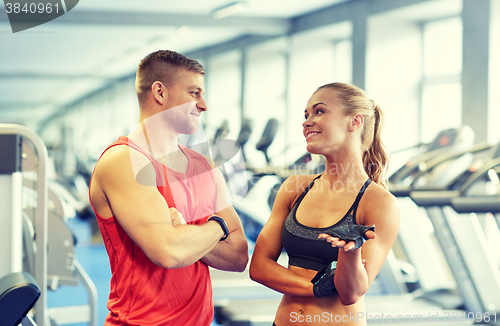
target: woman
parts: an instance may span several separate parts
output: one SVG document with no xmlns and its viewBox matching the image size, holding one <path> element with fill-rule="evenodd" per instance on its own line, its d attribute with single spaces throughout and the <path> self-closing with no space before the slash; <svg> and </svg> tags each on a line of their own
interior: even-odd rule
<svg viewBox="0 0 500 326">
<path fill-rule="evenodd" d="M 275 325 L 280 326 L 303 324 L 316 325 L 346 324 L 355 325 L 366 325 L 364 295 L 380 269 L 397 235 L 399 227 L 399 210 L 396 198 L 390 194 L 383 183 L 388 158 L 380 137 L 382 112 L 374 102 L 367 98 L 364 91 L 352 85 L 340 83 L 332 83 L 320 87 L 311 97 L 304 112 L 303 132 L 309 153 L 325 155 L 326 161 L 325 172 L 320 175 L 303 175 L 290 177 L 282 185 L 277 195 L 271 215 L 258 237 L 250 267 L 250 275 L 253 280 L 284 294 L 275 317 Z M 289 258 L 289 268 L 283 267 L 276 262 L 283 248 L 287 251 Z M 361 226 L 376 226 L 376 236 L 375 229 Z"/>
</svg>

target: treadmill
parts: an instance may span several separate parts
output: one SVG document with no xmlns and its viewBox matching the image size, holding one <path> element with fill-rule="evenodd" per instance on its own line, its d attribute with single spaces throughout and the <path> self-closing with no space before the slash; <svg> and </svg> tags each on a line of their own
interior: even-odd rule
<svg viewBox="0 0 500 326">
<path fill-rule="evenodd" d="M 459 213 L 484 212 L 497 212 L 500 200 L 498 174 L 500 170 L 500 142 L 494 146 L 490 146 L 487 151 L 480 151 L 474 154 L 468 168 L 450 184 L 448 188 L 439 189 L 431 187 L 423 187 L 410 193 L 410 197 L 417 205 L 424 207 L 433 225 L 436 236 L 445 254 L 449 266 L 457 284 L 457 289 L 464 301 L 464 308 L 468 313 L 479 314 L 483 316 L 487 314 L 496 317 L 490 319 L 489 323 L 499 325 L 500 321 L 496 318 L 500 311 L 500 272 L 498 266 L 488 253 L 486 238 L 476 214 L 457 214 L 452 207 Z M 492 195 L 486 195 L 487 189 L 494 190 Z M 476 196 L 477 192 L 482 192 L 483 196 Z M 499 218 L 497 213 L 497 224 Z"/>
<path fill-rule="evenodd" d="M 415 296 L 432 301 L 444 309 L 454 309 L 463 307 L 464 299 L 457 292 L 455 283 L 448 267 L 444 262 L 443 254 L 440 249 L 427 216 L 408 198 L 411 192 L 417 190 L 447 190 L 456 187 L 457 181 L 477 157 L 487 157 L 491 146 L 485 143 L 474 145 L 474 133 L 468 125 L 463 127 L 443 130 L 437 136 L 421 153 L 412 158 L 389 178 L 389 190 L 399 199 L 401 210 L 400 229 L 397 241 L 408 261 L 415 269 L 418 276 L 419 289 L 414 292 Z"/>
<path fill-rule="evenodd" d="M 491 161 L 487 162 L 473 172 L 474 176 L 470 178 L 461 192 L 460 195 L 456 196 L 451 199 L 451 204 L 457 213 L 493 213 L 499 228 L 500 228 L 500 149 L 500 142 L 493 151 L 493 158 Z M 483 191 L 482 193 L 475 189 L 475 185 L 482 181 L 488 183 L 493 187 L 485 188 L 481 187 Z"/>
</svg>

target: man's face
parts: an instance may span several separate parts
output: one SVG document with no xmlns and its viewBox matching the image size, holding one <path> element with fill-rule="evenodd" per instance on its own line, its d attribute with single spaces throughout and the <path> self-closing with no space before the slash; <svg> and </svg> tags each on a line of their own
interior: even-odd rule
<svg viewBox="0 0 500 326">
<path fill-rule="evenodd" d="M 206 104 L 203 97 L 204 93 L 204 76 L 198 73 L 180 69 L 175 76 L 175 81 L 167 88 L 168 96 L 165 106 L 165 110 L 161 115 L 165 115 L 166 123 L 178 133 L 185 134 L 192 134 L 196 132 L 198 127 L 199 119 L 201 112 L 207 110 Z"/>
</svg>

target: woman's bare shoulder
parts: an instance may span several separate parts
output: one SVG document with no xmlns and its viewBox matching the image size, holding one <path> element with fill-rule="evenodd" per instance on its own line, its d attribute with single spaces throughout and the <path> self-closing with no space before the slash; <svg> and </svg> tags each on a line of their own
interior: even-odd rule
<svg viewBox="0 0 500 326">
<path fill-rule="evenodd" d="M 303 192 L 312 181 L 319 175 L 318 174 L 314 175 L 294 175 L 287 178 L 283 183 L 280 188 L 279 192 L 283 198 L 284 197 L 291 207 L 296 200 Z"/>
<path fill-rule="evenodd" d="M 399 220 L 399 204 L 397 198 L 393 195 L 383 186 L 374 182 L 367 188 L 367 189 L 360 204 L 360 210 L 363 216 L 371 221 L 380 219 L 381 218 L 393 220 Z"/>
</svg>

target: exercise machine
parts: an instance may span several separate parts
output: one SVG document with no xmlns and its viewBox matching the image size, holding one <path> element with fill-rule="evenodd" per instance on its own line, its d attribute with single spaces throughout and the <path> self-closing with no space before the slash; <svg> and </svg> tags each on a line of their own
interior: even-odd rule
<svg viewBox="0 0 500 326">
<path fill-rule="evenodd" d="M 36 209 L 37 219 L 33 226 L 36 233 L 37 258 L 34 262 L 34 279 L 42 291 L 34 307 L 34 322 L 39 325 L 50 325 L 46 309 L 46 303 L 47 271 L 47 201 L 48 185 L 46 172 L 47 150 L 42 140 L 30 130 L 22 126 L 1 124 L 0 129 L 0 143 L 2 155 L 0 165 L 1 170 L 0 181 L 0 197 L 2 201 L 2 209 L 0 213 L 0 224 L 2 225 L 0 237 L 0 260 L 4 263 L 0 264 L 0 277 L 13 273 L 20 273 L 23 267 L 22 212 L 23 204 L 22 200 L 23 188 L 22 171 L 36 166 L 37 184 L 37 205 Z M 23 153 L 33 153 L 38 157 L 37 163 L 32 166 L 24 163 Z M 28 142 L 34 147 L 31 147 Z"/>
<path fill-rule="evenodd" d="M 494 212 L 496 196 L 481 196 L 476 198 L 474 194 L 480 190 L 483 194 L 487 194 L 488 184 L 492 185 L 498 194 L 498 164 L 500 164 L 500 143 L 489 148 L 485 153 L 476 154 L 465 171 L 457 177 L 448 191 L 438 191 L 434 189 L 414 191 L 409 194 L 416 204 L 425 208 L 434 226 L 436 234 L 457 284 L 457 288 L 464 300 L 465 308 L 468 313 L 488 314 L 497 315 L 500 311 L 500 271 L 489 250 L 484 232 L 476 214 L 456 214 L 452 207 L 454 203 L 457 211 L 461 213 L 484 212 Z M 493 321 L 493 320 L 489 323 L 498 324 Z"/>
<path fill-rule="evenodd" d="M 64 200 L 48 183 L 47 166 L 48 157 L 46 148 L 40 137 L 22 125 L 0 124 L 0 150 L 2 154 L 0 165 L 0 193 L 2 202 L 0 216 L 0 262 L 0 277 L 14 273 L 24 273 L 32 276 L 41 292 L 33 310 L 33 320 L 38 325 L 57 325 L 78 322 L 89 322 L 90 326 L 97 326 L 97 293 L 91 280 L 74 257 L 74 237 L 67 227 Z M 48 308 L 47 297 L 47 289 L 57 290 L 61 285 L 75 285 L 82 281 L 89 294 L 89 305 L 82 307 L 68 307 Z"/>
<path fill-rule="evenodd" d="M 442 307 L 448 309 L 460 308 L 464 300 L 455 291 L 456 286 L 448 271 L 448 267 L 444 262 L 440 248 L 435 239 L 431 225 L 426 214 L 417 208 L 409 198 L 410 192 L 419 189 L 435 189 L 444 190 L 452 187 L 455 181 L 471 164 L 473 153 L 484 153 L 489 147 L 484 144 L 474 145 L 474 134 L 471 128 L 466 126 L 441 131 L 431 143 L 425 146 L 424 150 L 412 158 L 389 178 L 389 189 L 400 201 L 401 212 L 400 231 L 398 235 L 398 241 L 409 263 L 415 268 L 418 279 L 418 290 L 415 294 L 421 297 L 435 302 Z"/>
<path fill-rule="evenodd" d="M 29 274 L 25 272 L 9 273 L 0 279 L 0 307 L 1 325 L 8 326 L 17 326 L 21 324 L 24 326 L 37 326 L 33 320 L 28 314 L 33 307 L 40 296 L 41 292 L 34 278 Z"/>
</svg>

